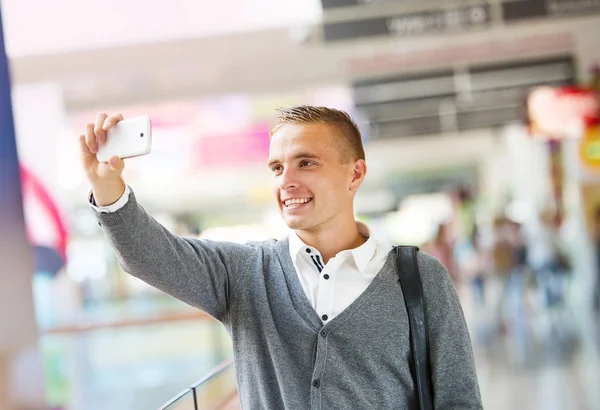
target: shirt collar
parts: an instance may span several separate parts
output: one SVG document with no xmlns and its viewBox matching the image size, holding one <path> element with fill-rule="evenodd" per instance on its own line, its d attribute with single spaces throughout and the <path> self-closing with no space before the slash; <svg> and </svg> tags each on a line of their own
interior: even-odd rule
<svg viewBox="0 0 600 410">
<path fill-rule="evenodd" d="M 304 250 L 308 247 L 298 236 L 294 231 L 291 231 L 289 238 L 289 249 L 291 258 L 296 264 L 296 259 L 299 253 Z"/>
<path fill-rule="evenodd" d="M 376 240 L 371 234 L 369 228 L 365 224 L 361 222 L 357 222 L 357 226 L 360 234 L 368 240 L 362 245 L 356 248 L 351 250 L 353 256 L 355 261 L 356 266 L 361 273 L 365 273 L 368 264 L 374 256 L 377 246 Z"/>
<path fill-rule="evenodd" d="M 361 273 L 365 273 L 369 263 L 375 254 L 377 247 L 377 243 L 376 239 L 372 237 L 369 229 L 363 222 L 356 222 L 357 227 L 360 234 L 368 240 L 362 245 L 349 251 L 354 259 L 356 266 Z M 292 231 L 289 236 L 289 248 L 291 259 L 295 262 L 300 252 L 304 252 L 306 248 L 311 248 L 302 241 L 295 232 Z"/>
</svg>

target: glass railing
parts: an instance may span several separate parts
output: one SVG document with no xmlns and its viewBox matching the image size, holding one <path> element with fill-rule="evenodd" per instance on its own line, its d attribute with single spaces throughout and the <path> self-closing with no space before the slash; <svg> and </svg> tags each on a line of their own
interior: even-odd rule
<svg viewBox="0 0 600 410">
<path fill-rule="evenodd" d="M 46 399 L 50 408 L 63 409 L 105 410 L 110 409 L 156 409 L 169 398 L 185 388 L 189 388 L 191 382 L 208 373 L 220 363 L 231 357 L 231 340 L 222 324 L 199 311 L 184 307 L 175 309 L 162 306 L 157 310 L 144 304 L 113 309 L 113 305 L 100 308 L 95 302 L 92 307 L 95 311 L 94 315 L 82 314 L 82 320 L 64 324 L 50 329 L 44 329 L 40 341 L 45 370 Z"/>
<path fill-rule="evenodd" d="M 239 401 L 237 397 L 237 391 L 234 368 L 231 358 L 220 364 L 205 376 L 177 395 L 158 409 L 161 410 L 228 410 L 239 409 Z"/>
</svg>

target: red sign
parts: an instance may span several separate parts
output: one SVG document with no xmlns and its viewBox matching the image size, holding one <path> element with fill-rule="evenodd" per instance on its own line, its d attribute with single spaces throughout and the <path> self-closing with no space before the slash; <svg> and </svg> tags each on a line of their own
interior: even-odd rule
<svg viewBox="0 0 600 410">
<path fill-rule="evenodd" d="M 582 130 L 598 123 L 600 110 L 595 91 L 589 89 L 574 87 L 565 87 L 557 89 L 550 87 L 541 87 L 532 91 L 529 95 L 527 103 L 532 134 L 552 139 L 560 139 L 570 136 L 576 130 Z"/>
</svg>

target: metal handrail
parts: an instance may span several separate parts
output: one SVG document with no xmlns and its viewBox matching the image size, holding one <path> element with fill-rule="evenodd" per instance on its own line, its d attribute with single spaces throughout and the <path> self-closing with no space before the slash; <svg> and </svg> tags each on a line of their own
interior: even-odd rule
<svg viewBox="0 0 600 410">
<path fill-rule="evenodd" d="M 166 409 L 181 399 L 190 392 L 193 391 L 189 388 L 188 388 L 183 391 L 177 395 L 161 406 L 158 410 L 164 410 Z M 197 405 L 195 397 L 195 393 L 194 395 L 194 408 L 197 409 Z"/>
<path fill-rule="evenodd" d="M 197 389 L 217 376 L 221 374 L 228 369 L 233 365 L 233 359 L 229 359 L 222 362 L 214 368 L 207 374 L 184 390 L 180 393 L 172 398 L 160 407 L 158 410 L 167 410 L 170 406 L 174 404 L 185 396 L 191 392 L 193 394 L 194 408 L 195 410 L 199 410 L 198 409 Z"/>
<path fill-rule="evenodd" d="M 216 376 L 220 374 L 227 369 L 233 364 L 233 359 L 229 359 L 224 361 L 218 365 L 214 368 L 206 375 L 190 386 L 191 389 L 194 389 L 214 378 Z"/>
</svg>

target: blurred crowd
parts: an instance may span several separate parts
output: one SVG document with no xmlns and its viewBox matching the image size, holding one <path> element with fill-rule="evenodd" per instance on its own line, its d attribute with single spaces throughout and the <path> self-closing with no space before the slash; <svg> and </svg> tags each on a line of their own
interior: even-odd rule
<svg viewBox="0 0 600 410">
<path fill-rule="evenodd" d="M 465 311 L 475 311 L 473 321 L 474 343 L 485 346 L 490 345 L 506 336 L 523 340 L 533 335 L 570 342 L 578 338 L 569 298 L 580 297 L 570 292 L 573 275 L 573 266 L 563 232 L 564 224 L 561 215 L 549 207 L 528 220 L 518 221 L 504 213 L 497 214 L 487 225 L 477 223 L 474 202 L 465 191 L 460 191 L 454 196 L 455 210 L 451 220 L 440 223 L 432 239 L 421 245 L 421 250 L 433 255 L 445 265 L 463 301 Z M 595 211 L 595 240 L 597 269 L 600 269 L 600 207 Z M 600 281 L 596 280 L 594 304 L 591 308 L 598 314 L 600 297 Z"/>
</svg>

